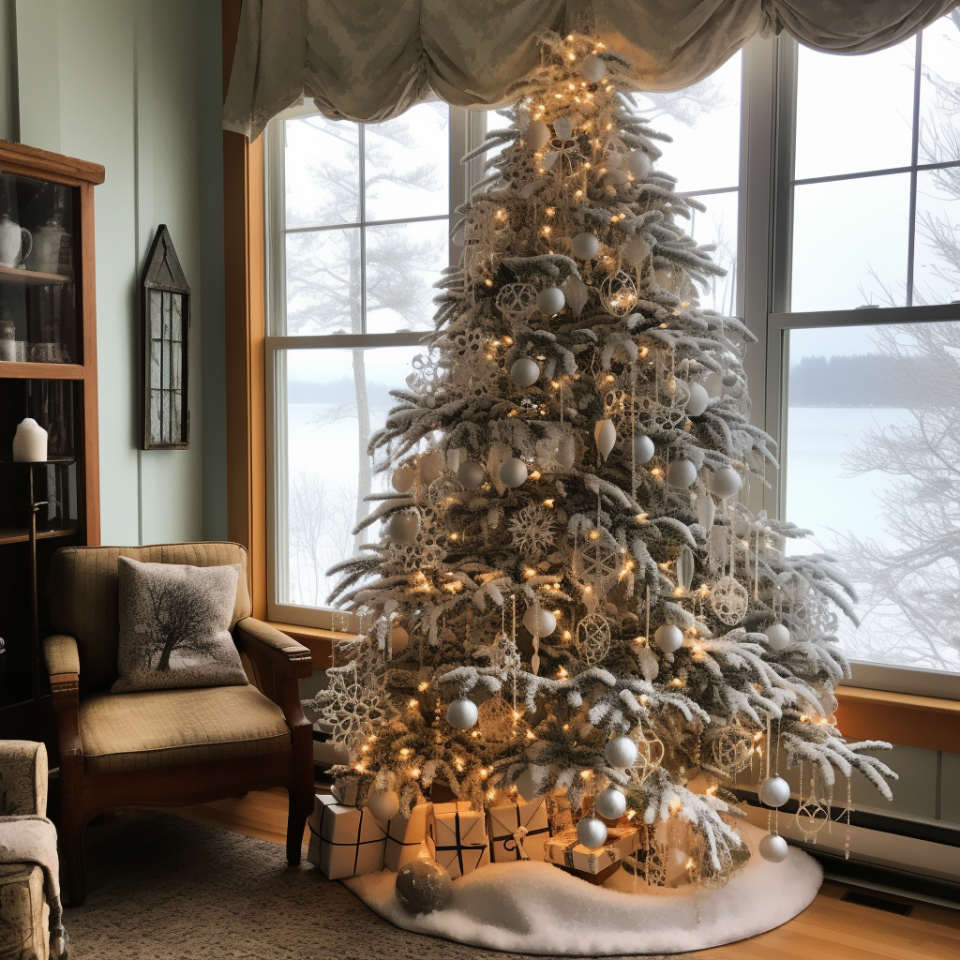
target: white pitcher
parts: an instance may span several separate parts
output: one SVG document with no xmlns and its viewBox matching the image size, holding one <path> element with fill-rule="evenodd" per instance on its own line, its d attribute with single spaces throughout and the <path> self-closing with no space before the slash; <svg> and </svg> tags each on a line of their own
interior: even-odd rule
<svg viewBox="0 0 960 960">
<path fill-rule="evenodd" d="M 0 266 L 17 267 L 30 255 L 33 247 L 33 239 L 30 231 L 13 222 L 6 213 L 0 216 Z"/>
</svg>

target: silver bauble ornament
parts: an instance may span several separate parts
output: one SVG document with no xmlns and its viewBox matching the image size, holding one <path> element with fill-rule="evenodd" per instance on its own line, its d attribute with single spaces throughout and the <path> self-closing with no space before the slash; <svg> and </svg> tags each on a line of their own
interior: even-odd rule
<svg viewBox="0 0 960 960">
<path fill-rule="evenodd" d="M 609 455 L 616 443 L 617 436 L 615 427 L 613 421 L 607 419 L 596 421 L 595 428 L 595 441 L 599 452 L 603 461 L 606 461 Z"/>
<path fill-rule="evenodd" d="M 446 714 L 447 721 L 453 728 L 464 730 L 471 728 L 478 720 L 478 709 L 475 703 L 468 698 L 459 698 L 449 703 Z"/>
<path fill-rule="evenodd" d="M 485 472 L 483 466 L 479 463 L 475 461 L 463 461 L 459 466 L 457 473 L 458 480 L 466 489 L 477 489 L 483 484 L 485 477 Z"/>
<path fill-rule="evenodd" d="M 551 138 L 551 133 L 548 125 L 544 121 L 534 120 L 529 123 L 524 134 L 524 140 L 528 149 L 535 152 L 541 149 Z"/>
<path fill-rule="evenodd" d="M 551 612 L 541 609 L 535 604 L 528 607 L 522 619 L 523 626 L 533 635 L 541 637 L 550 636 L 556 628 L 556 618 Z"/>
<path fill-rule="evenodd" d="M 739 473 L 732 467 L 726 466 L 720 468 L 713 472 L 710 478 L 711 492 L 719 498 L 724 500 L 736 495 L 740 490 L 742 483 Z"/>
<path fill-rule="evenodd" d="M 636 434 L 634 437 L 634 451 L 637 463 L 642 464 L 647 463 L 655 455 L 655 447 L 654 443 L 650 437 L 642 434 Z"/>
<path fill-rule="evenodd" d="M 631 766 L 635 763 L 638 753 L 637 745 L 632 740 L 625 736 L 619 736 L 609 740 L 604 749 L 604 757 L 611 766 L 623 769 Z"/>
<path fill-rule="evenodd" d="M 766 636 L 768 644 L 773 651 L 780 651 L 786 648 L 791 642 L 791 637 L 789 629 L 784 625 L 780 623 L 772 623 L 761 632 Z"/>
<path fill-rule="evenodd" d="M 519 359 L 513 363 L 510 369 L 510 375 L 514 382 L 522 387 L 526 387 L 530 386 L 537 381 L 541 372 L 540 367 L 534 360 L 525 357 Z"/>
<path fill-rule="evenodd" d="M 423 455 L 420 459 L 420 472 L 421 480 L 424 485 L 428 486 L 443 475 L 446 466 L 446 462 L 443 454 L 438 451 L 433 451 Z"/>
<path fill-rule="evenodd" d="M 630 153 L 627 157 L 624 165 L 627 171 L 637 180 L 643 181 L 649 176 L 651 169 L 651 161 L 647 154 L 642 150 L 637 150 Z"/>
<path fill-rule="evenodd" d="M 511 457 L 504 462 L 501 467 L 499 473 L 500 479 L 503 484 L 512 488 L 516 488 L 520 486 L 527 480 L 529 473 L 527 466 L 523 461 L 515 457 Z"/>
<path fill-rule="evenodd" d="M 784 805 L 790 798 L 791 791 L 788 782 L 779 776 L 766 778 L 760 783 L 758 793 L 761 802 L 767 806 L 778 808 Z"/>
<path fill-rule="evenodd" d="M 575 256 L 583 260 L 591 259 L 596 256 L 599 248 L 599 242 L 596 236 L 589 232 L 582 232 L 571 238 L 571 244 L 572 250 Z"/>
<path fill-rule="evenodd" d="M 702 415 L 706 410 L 710 398 L 706 389 L 702 384 L 694 382 L 688 385 L 688 390 L 689 394 L 685 406 L 685 410 L 688 416 L 695 417 Z"/>
<path fill-rule="evenodd" d="M 385 821 L 397 816 L 400 810 L 400 802 L 398 794 L 393 789 L 380 792 L 373 792 L 368 796 L 367 807 L 375 819 Z"/>
<path fill-rule="evenodd" d="M 553 315 L 562 310 L 565 304 L 565 297 L 563 291 L 556 287 L 547 287 L 540 291 L 537 297 L 537 305 L 541 312 L 547 315 Z"/>
<path fill-rule="evenodd" d="M 593 850 L 602 847 L 608 836 L 608 830 L 603 821 L 596 817 L 583 817 L 577 825 L 577 836 L 580 843 L 588 849 Z"/>
<path fill-rule="evenodd" d="M 679 649 L 683 644 L 683 632 L 675 624 L 662 624 L 656 631 L 654 635 L 654 641 L 659 648 L 665 653 L 672 653 Z"/>
<path fill-rule="evenodd" d="M 394 488 L 398 493 L 405 494 L 413 487 L 416 476 L 416 472 L 414 467 L 407 464 L 399 467 L 394 473 L 392 477 L 392 484 Z"/>
<path fill-rule="evenodd" d="M 433 911 L 443 906 L 451 893 L 451 877 L 443 866 L 431 859 L 418 858 L 403 865 L 397 875 L 395 888 L 398 899 L 411 913 L 421 913 Z"/>
<path fill-rule="evenodd" d="M 779 863 L 787 858 L 789 851 L 789 846 L 784 838 L 777 834 L 768 834 L 762 838 L 759 844 L 759 852 L 761 857 L 765 860 L 772 863 Z"/>
<path fill-rule="evenodd" d="M 606 76 L 607 70 L 607 66 L 603 59 L 594 54 L 586 56 L 581 66 L 581 74 L 586 81 L 592 83 L 598 82 Z"/>
<path fill-rule="evenodd" d="M 403 544 L 413 543 L 419 530 L 419 519 L 416 514 L 409 512 L 398 512 L 391 516 L 387 525 L 387 534 L 390 539 Z"/>
<path fill-rule="evenodd" d="M 598 815 L 608 819 L 616 820 L 623 816 L 626 811 L 626 799 L 623 793 L 614 786 L 609 786 L 596 796 L 594 806 Z"/>
<path fill-rule="evenodd" d="M 392 628 L 391 645 L 393 655 L 395 656 L 403 652 L 407 647 L 409 643 L 409 633 L 404 627 L 394 624 Z"/>
<path fill-rule="evenodd" d="M 697 477 L 697 470 L 694 464 L 690 460 L 680 459 L 669 464 L 666 478 L 669 485 L 679 489 L 687 489 L 694 483 Z"/>
</svg>

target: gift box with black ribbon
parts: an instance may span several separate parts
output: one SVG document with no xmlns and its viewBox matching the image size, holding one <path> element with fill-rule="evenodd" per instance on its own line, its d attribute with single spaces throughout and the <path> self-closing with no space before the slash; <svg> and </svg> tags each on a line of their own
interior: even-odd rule
<svg viewBox="0 0 960 960">
<path fill-rule="evenodd" d="M 404 817 L 402 813 L 398 814 L 387 823 L 387 832 L 384 861 L 389 870 L 397 871 L 408 862 L 415 860 L 424 848 L 427 828 L 427 821 L 432 805 L 428 803 L 420 803 L 411 809 L 409 818 Z"/>
<path fill-rule="evenodd" d="M 596 875 L 621 862 L 638 848 L 639 840 L 638 830 L 633 827 L 609 827 L 607 839 L 603 845 L 596 849 L 591 849 L 580 843 L 575 829 L 569 830 L 546 840 L 544 847 L 547 861 L 577 873 Z"/>
<path fill-rule="evenodd" d="M 495 863 L 530 859 L 536 861 L 544 861 L 544 845 L 550 834 L 545 796 L 530 802 L 522 800 L 510 801 L 488 808 L 488 829 L 490 837 L 491 861 Z"/>
<path fill-rule="evenodd" d="M 472 811 L 469 803 L 468 802 L 434 803 L 427 819 L 427 848 L 432 858 L 445 867 L 454 880 L 490 863 L 489 844 L 484 811 Z"/>
<path fill-rule="evenodd" d="M 331 880 L 362 875 L 378 871 L 383 867 L 386 839 L 386 823 L 375 819 L 368 810 L 342 805 L 333 797 L 317 795 L 315 799 L 315 809 L 308 821 L 310 840 L 308 848 L 308 860 L 319 868 Z"/>
</svg>

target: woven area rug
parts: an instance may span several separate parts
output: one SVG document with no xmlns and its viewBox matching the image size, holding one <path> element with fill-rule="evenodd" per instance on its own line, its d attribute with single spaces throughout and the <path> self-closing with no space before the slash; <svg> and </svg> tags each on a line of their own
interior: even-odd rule
<svg viewBox="0 0 960 960">
<path fill-rule="evenodd" d="M 520 955 L 479 949 L 398 929 L 371 912 L 339 882 L 330 882 L 306 862 L 299 868 L 288 868 L 282 846 L 158 812 L 133 816 L 87 830 L 87 900 L 83 907 L 66 909 L 64 920 L 70 939 L 70 960 L 381 960 L 519 960 Z"/>
</svg>

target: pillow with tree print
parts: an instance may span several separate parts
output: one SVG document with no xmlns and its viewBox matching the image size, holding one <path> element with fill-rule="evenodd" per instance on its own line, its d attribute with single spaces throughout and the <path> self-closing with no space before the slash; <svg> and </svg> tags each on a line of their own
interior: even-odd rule
<svg viewBox="0 0 960 960">
<path fill-rule="evenodd" d="M 119 640 L 118 665 L 120 676 L 110 690 L 115 693 L 160 689 L 211 686 L 242 685 L 248 682 L 230 632 L 240 568 L 239 564 L 205 567 L 182 564 L 146 563 L 120 556 L 119 560 Z"/>
</svg>

